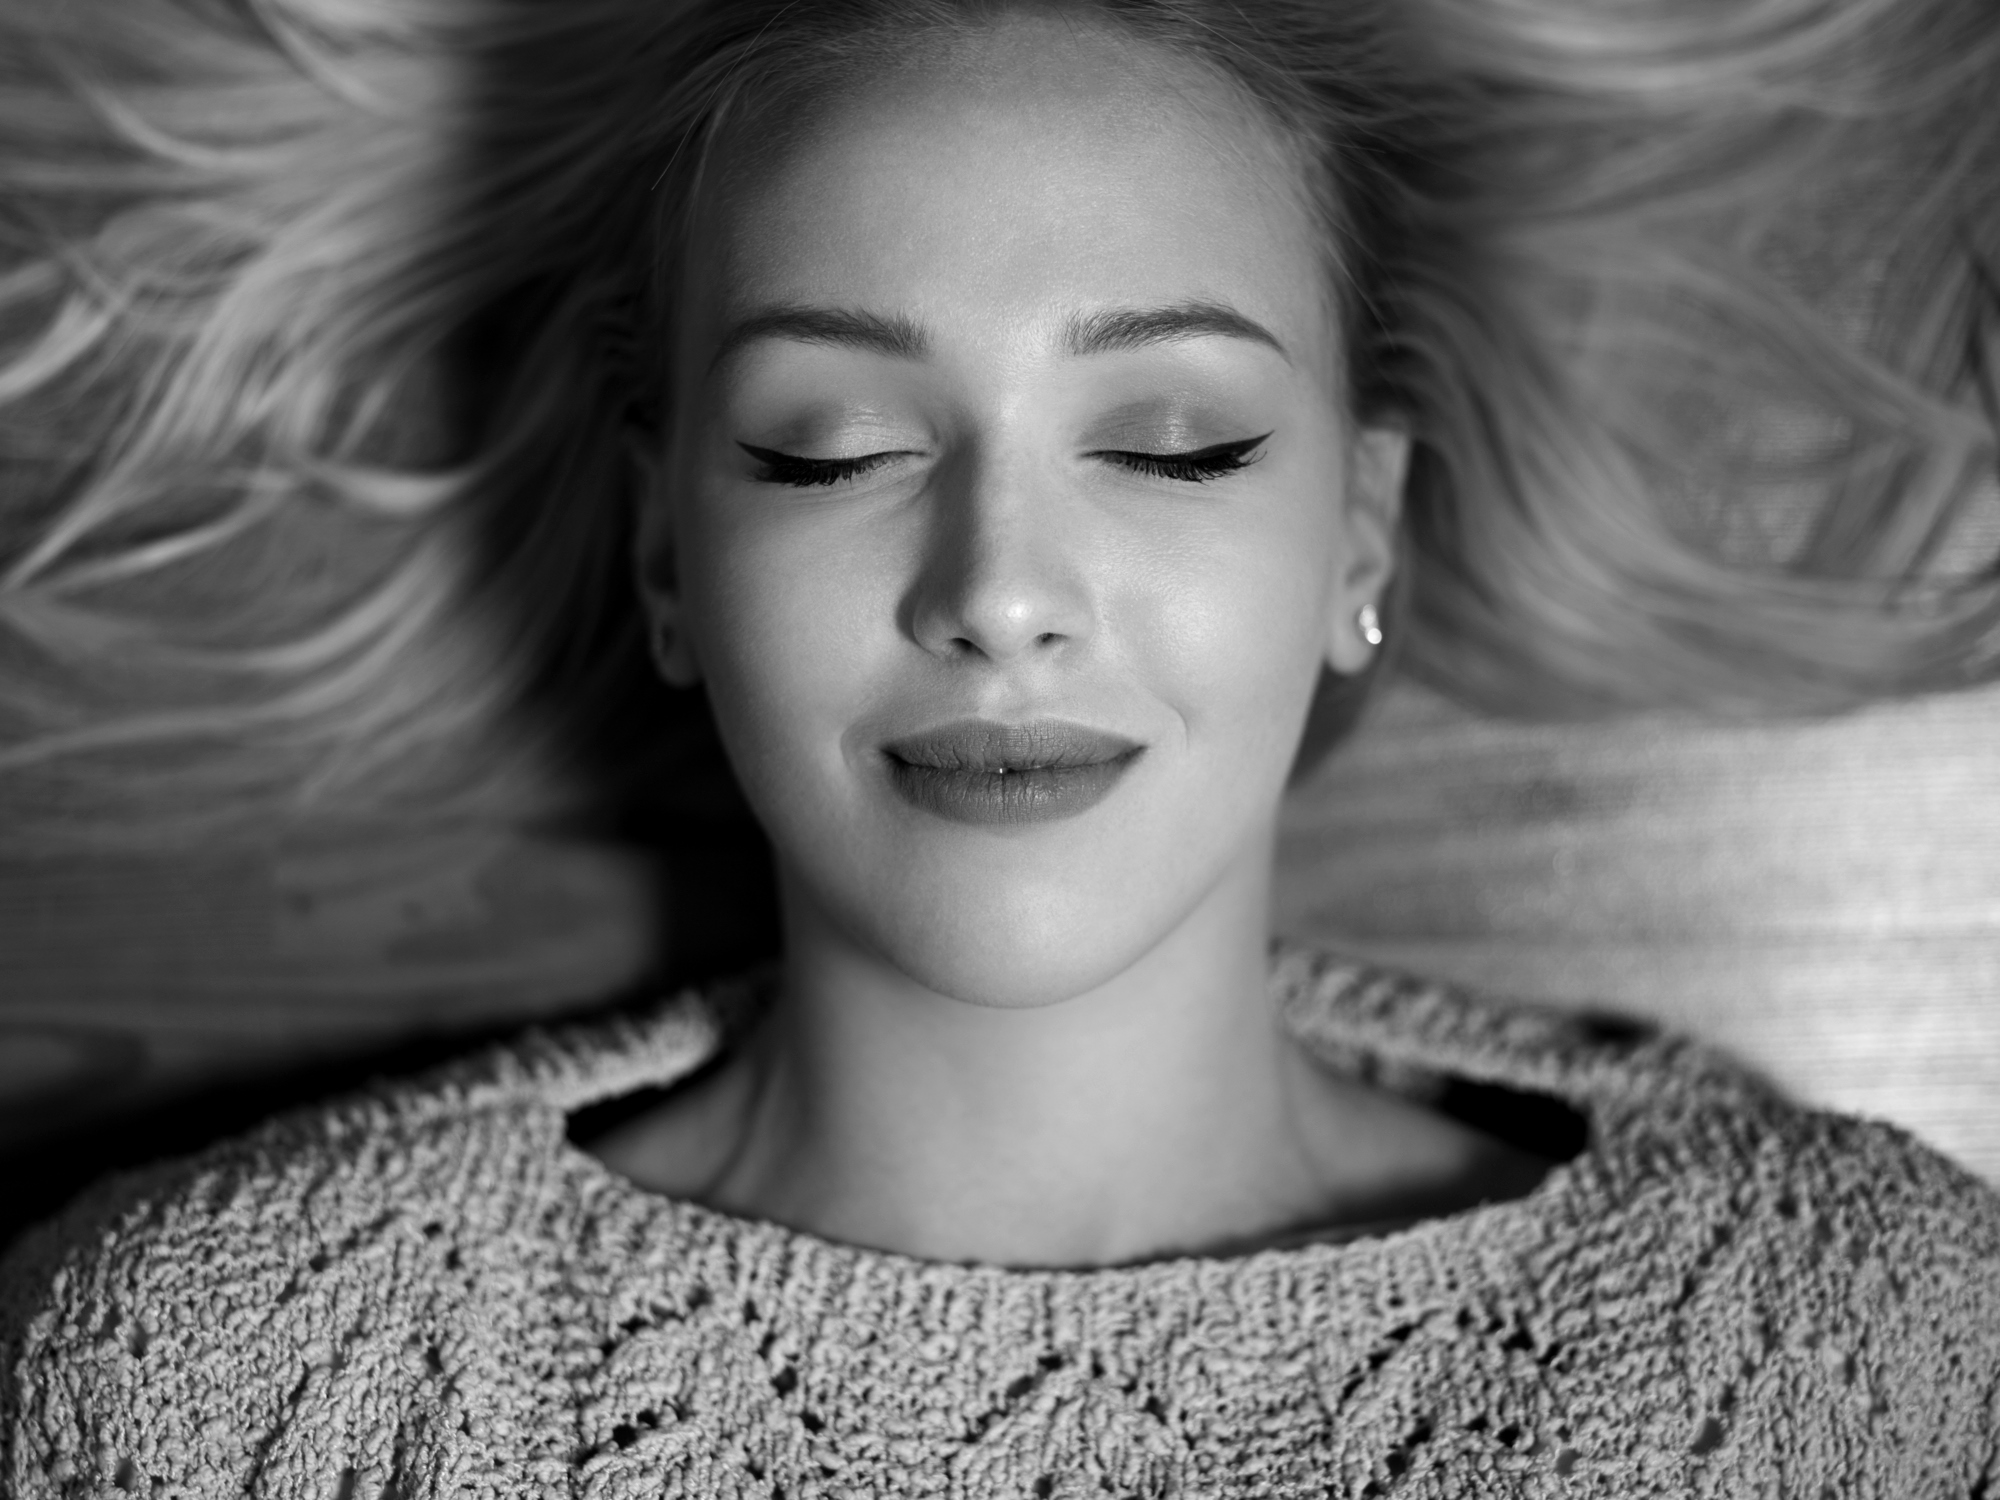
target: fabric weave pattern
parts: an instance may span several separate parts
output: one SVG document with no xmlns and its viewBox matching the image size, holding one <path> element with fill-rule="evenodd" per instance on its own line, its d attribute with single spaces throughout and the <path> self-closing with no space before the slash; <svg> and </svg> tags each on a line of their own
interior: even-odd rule
<svg viewBox="0 0 2000 1500">
<path fill-rule="evenodd" d="M 1590 1143 L 1528 1195 L 1361 1239 L 1093 1270 L 1037 1271 L 931 1263 L 839 1244 L 640 1191 L 565 1139 L 569 1112 L 697 1068 L 755 1011 L 755 984 L 675 997 L 641 1013 L 539 1032 L 436 1072 L 281 1119 L 198 1157 L 106 1185 L 22 1243 L 6 1269 L 0 1477 L 15 1496 L 514 1497 L 1004 1497 L 1760 1495 L 1961 1499 L 2000 1490 L 2000 1196 L 1892 1128 L 1800 1109 L 1700 1046 L 1474 996 L 1302 948 L 1279 949 L 1272 984 L 1290 1026 L 1329 1065 L 1417 1094 L 1469 1084 L 1554 1096 L 1588 1119 Z"/>
</svg>

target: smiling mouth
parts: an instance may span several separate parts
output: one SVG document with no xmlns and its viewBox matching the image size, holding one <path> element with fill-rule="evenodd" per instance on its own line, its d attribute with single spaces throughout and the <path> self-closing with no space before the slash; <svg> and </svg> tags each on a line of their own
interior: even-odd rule
<svg viewBox="0 0 2000 1500">
<path fill-rule="evenodd" d="M 883 745 L 892 786 L 914 807 L 954 821 L 977 824 L 1026 823 L 1056 820 L 1081 814 L 1108 795 L 1146 747 L 1127 738 L 1054 719 L 1015 724 L 969 720 L 938 727 Z"/>
</svg>

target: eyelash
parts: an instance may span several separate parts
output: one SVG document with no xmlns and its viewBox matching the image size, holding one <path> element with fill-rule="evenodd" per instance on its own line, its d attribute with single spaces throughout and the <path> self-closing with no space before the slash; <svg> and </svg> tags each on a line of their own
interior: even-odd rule
<svg viewBox="0 0 2000 1500">
<path fill-rule="evenodd" d="M 1203 483 L 1249 467 L 1263 455 L 1256 452 L 1271 434 L 1267 433 L 1253 438 L 1239 440 L 1181 453 L 1157 454 L 1104 449 L 1091 456 L 1108 458 L 1141 475 L 1191 483 Z"/>
<path fill-rule="evenodd" d="M 761 481 L 798 487 L 829 486 L 858 477 L 901 455 L 893 452 L 870 455 L 849 459 L 815 459 L 739 444 L 742 450 L 764 466 L 757 478 Z"/>
<path fill-rule="evenodd" d="M 1254 451 L 1272 434 L 1268 434 L 1185 452 L 1162 454 L 1117 450 L 1099 450 L 1088 456 L 1109 459 L 1140 475 L 1189 483 L 1204 483 L 1248 467 L 1262 456 Z M 757 477 L 760 481 L 798 487 L 830 486 L 859 477 L 903 454 L 891 452 L 846 459 L 815 459 L 739 444 L 743 451 L 764 466 Z"/>
</svg>

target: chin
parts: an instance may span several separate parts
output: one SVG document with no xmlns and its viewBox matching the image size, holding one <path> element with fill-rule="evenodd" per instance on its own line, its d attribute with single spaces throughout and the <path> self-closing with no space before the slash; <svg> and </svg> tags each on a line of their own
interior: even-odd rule
<svg viewBox="0 0 2000 1500">
<path fill-rule="evenodd" d="M 1133 966 L 1176 927 L 1190 902 L 1174 899 L 1180 893 L 1148 891 L 1143 880 L 1099 879 L 1018 883 L 960 880 L 937 882 L 871 906 L 850 927 L 880 958 L 923 987 L 968 1004 L 1001 1009 L 1032 1009 L 1058 1004 L 1100 988 Z"/>
<path fill-rule="evenodd" d="M 926 942 L 884 951 L 882 956 L 909 979 L 938 994 L 969 1005 L 998 1010 L 1037 1010 L 1065 1003 L 1109 983 L 1141 957 L 1148 945 L 1136 945 L 1131 952 L 1107 952 L 1101 941 L 1089 947 L 1009 940 L 1013 935 L 975 934 L 953 947 L 932 941 L 938 934 L 924 934 Z M 984 949 L 977 946 L 979 936 L 988 939 Z"/>
</svg>

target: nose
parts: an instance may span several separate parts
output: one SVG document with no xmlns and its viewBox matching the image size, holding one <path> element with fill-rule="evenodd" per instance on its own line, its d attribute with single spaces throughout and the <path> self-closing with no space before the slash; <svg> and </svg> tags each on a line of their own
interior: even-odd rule
<svg viewBox="0 0 2000 1500">
<path fill-rule="evenodd" d="M 1090 636 L 1094 619 L 1076 507 L 1064 505 L 1059 483 L 1025 473 L 1004 473 L 989 465 L 967 465 L 969 472 L 934 481 L 924 556 L 908 602 L 908 629 L 919 645 L 939 659 L 1006 663 L 1072 646 Z"/>
</svg>

